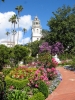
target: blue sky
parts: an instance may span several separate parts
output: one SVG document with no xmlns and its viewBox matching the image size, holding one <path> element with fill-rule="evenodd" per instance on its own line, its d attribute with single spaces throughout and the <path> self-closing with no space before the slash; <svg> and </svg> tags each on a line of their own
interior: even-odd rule
<svg viewBox="0 0 75 100">
<path fill-rule="evenodd" d="M 53 15 L 52 12 L 55 12 L 58 8 L 63 6 L 65 3 L 65 5 L 69 5 L 69 6 L 73 7 L 75 3 L 75 0 L 5 0 L 5 2 L 4 3 L 0 1 L 0 10 L 1 14 L 3 14 L 9 12 L 13 12 L 17 13 L 17 11 L 15 9 L 16 6 L 21 5 L 22 5 L 24 9 L 23 10 L 20 14 L 20 16 L 24 16 L 24 15 L 28 17 L 29 14 L 30 18 L 31 19 L 28 19 L 32 21 L 36 15 L 37 15 L 41 22 L 41 25 L 43 29 L 48 29 L 47 22 Z M 31 27 L 30 29 L 31 25 L 30 23 L 30 25 L 27 32 L 25 36 L 25 38 L 30 37 L 31 33 Z M 2 38 L 4 37 L 0 38 L 0 39 L 4 39 Z M 9 29 L 9 28 L 10 27 L 6 28 Z M 4 33 L 6 31 L 5 29 Z"/>
</svg>

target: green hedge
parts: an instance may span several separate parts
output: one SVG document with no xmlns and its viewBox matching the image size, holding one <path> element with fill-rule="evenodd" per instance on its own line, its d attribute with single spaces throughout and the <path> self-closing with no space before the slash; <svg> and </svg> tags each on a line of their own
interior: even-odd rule
<svg viewBox="0 0 75 100">
<path fill-rule="evenodd" d="M 23 88 L 27 85 L 28 81 L 28 79 L 18 80 L 10 78 L 8 74 L 5 78 L 6 84 L 8 89 L 10 86 L 14 86 L 14 88 L 18 89 L 22 89 Z"/>
<path fill-rule="evenodd" d="M 35 94 L 30 98 L 27 100 L 45 100 L 45 99 L 44 95 L 40 92 L 39 92 Z"/>
<path fill-rule="evenodd" d="M 39 88 L 38 88 L 40 92 L 42 92 L 44 95 L 46 99 L 48 96 L 48 88 L 46 84 L 44 83 L 46 82 L 40 81 Z"/>
</svg>

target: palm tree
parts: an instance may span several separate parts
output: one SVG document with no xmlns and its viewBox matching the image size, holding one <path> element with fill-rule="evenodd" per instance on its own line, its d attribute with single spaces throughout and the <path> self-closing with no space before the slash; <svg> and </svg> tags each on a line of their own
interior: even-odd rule
<svg viewBox="0 0 75 100">
<path fill-rule="evenodd" d="M 24 35 L 23 36 L 23 45 L 24 43 L 24 36 L 27 30 L 26 28 L 23 28 Z"/>
<path fill-rule="evenodd" d="M 8 42 L 8 35 L 11 33 L 7 32 L 6 31 L 7 39 L 7 44 Z"/>
<path fill-rule="evenodd" d="M 14 40 L 15 36 L 15 32 L 16 34 L 15 29 L 15 24 L 17 24 L 16 17 L 17 19 L 17 15 L 14 14 L 9 20 L 9 23 L 10 21 L 13 25 L 14 23 L 14 30 L 12 31 L 12 25 L 11 28 L 11 32 L 14 32 L 13 33 L 13 45 L 15 45 L 15 38 Z"/>
<path fill-rule="evenodd" d="M 18 32 L 17 43 L 18 45 L 19 35 L 19 21 L 20 13 L 23 9 L 22 5 L 21 5 L 19 6 L 18 6 L 15 8 L 18 12 L 18 18 L 17 16 L 18 22 Z"/>
<path fill-rule="evenodd" d="M 11 33 L 10 38 L 10 42 L 11 44 L 11 40 L 12 30 L 13 19 L 12 16 L 9 20 L 10 23 L 11 21 Z M 11 48 L 11 45 L 10 46 Z"/>
<path fill-rule="evenodd" d="M 15 38 L 16 30 L 14 30 L 12 31 L 13 35 L 12 33 L 13 37 L 13 47 L 15 44 Z"/>
<path fill-rule="evenodd" d="M 6 0 L 1 0 L 3 2 Z"/>
</svg>

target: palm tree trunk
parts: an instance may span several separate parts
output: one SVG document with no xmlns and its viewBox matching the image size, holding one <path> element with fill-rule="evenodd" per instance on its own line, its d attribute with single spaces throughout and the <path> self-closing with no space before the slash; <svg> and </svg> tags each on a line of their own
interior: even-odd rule
<svg viewBox="0 0 75 100">
<path fill-rule="evenodd" d="M 11 38 L 12 32 L 12 23 L 11 25 L 11 29 L 10 40 L 10 47 L 12 47 L 12 39 L 11 41 L 12 36 Z"/>
<path fill-rule="evenodd" d="M 18 34 L 17 39 L 17 43 L 18 45 L 19 35 L 19 11 L 18 14 Z"/>
<path fill-rule="evenodd" d="M 24 44 L 24 39 L 25 33 L 24 31 L 23 40 L 23 46 Z"/>
<path fill-rule="evenodd" d="M 13 46 L 15 46 L 15 24 L 14 22 L 14 26 L 13 37 Z"/>
<path fill-rule="evenodd" d="M 8 44 L 8 34 L 7 36 L 7 46 Z"/>
</svg>

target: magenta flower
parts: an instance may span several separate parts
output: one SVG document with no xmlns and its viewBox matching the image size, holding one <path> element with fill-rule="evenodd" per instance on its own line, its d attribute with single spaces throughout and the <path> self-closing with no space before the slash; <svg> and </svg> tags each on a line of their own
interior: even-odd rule
<svg viewBox="0 0 75 100">
<path fill-rule="evenodd" d="M 46 72 L 51 72 L 51 69 L 49 68 L 45 69 L 48 71 Z"/>
<path fill-rule="evenodd" d="M 35 84 L 36 89 L 38 86 L 38 84 Z"/>
</svg>

